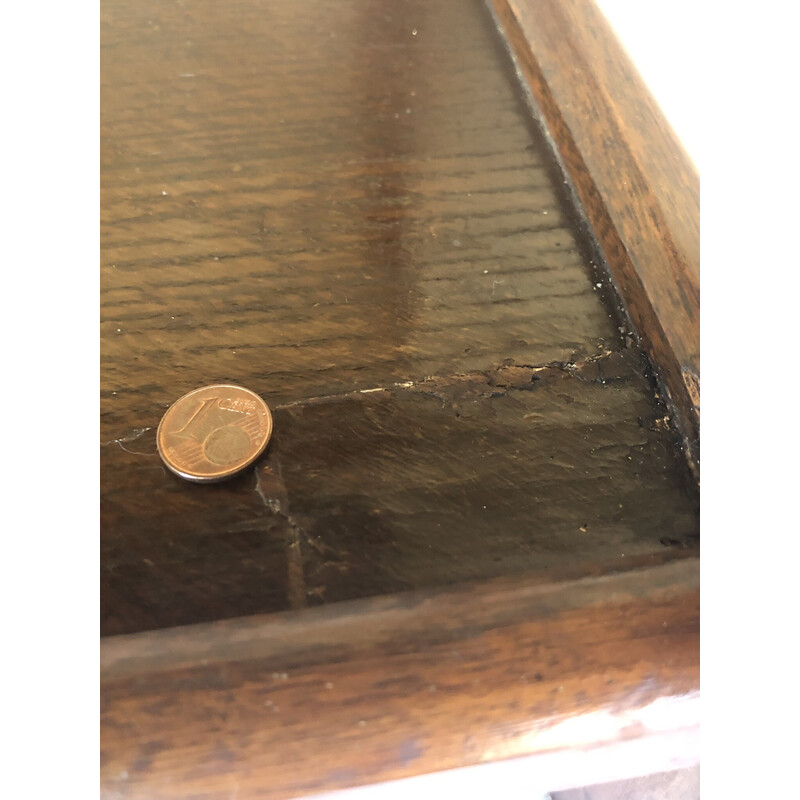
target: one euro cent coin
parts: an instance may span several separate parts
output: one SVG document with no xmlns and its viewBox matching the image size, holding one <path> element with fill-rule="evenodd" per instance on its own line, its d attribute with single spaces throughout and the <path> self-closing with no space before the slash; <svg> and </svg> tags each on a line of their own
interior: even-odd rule
<svg viewBox="0 0 800 800">
<path fill-rule="evenodd" d="M 166 466 L 175 474 L 187 480 L 198 482 L 217 482 L 233 476 L 253 463 L 265 450 L 272 434 L 273 426 L 272 415 L 266 403 L 254 392 L 235 385 L 222 384 L 206 386 L 192 391 L 179 398 L 164 414 L 157 431 L 157 449 Z"/>
</svg>

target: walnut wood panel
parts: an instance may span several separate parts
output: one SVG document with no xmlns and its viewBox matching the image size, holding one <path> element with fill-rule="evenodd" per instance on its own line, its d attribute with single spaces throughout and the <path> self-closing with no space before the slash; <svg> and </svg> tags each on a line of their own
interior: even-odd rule
<svg viewBox="0 0 800 800">
<path fill-rule="evenodd" d="M 671 398 L 692 461 L 699 459 L 699 175 L 598 8 L 589 0 L 490 0 L 523 75 L 600 244 L 616 286 Z"/>
<path fill-rule="evenodd" d="M 653 732 L 665 733 L 687 724 L 687 714 L 680 711 L 681 698 L 691 699 L 699 684 L 699 566 L 694 558 L 662 567 L 534 587 L 525 579 L 504 578 L 476 586 L 329 605 L 316 609 L 105 639 L 102 648 L 102 788 L 105 797 L 209 799 L 289 797 L 535 753 L 553 754 L 571 747 L 614 743 Z M 656 711 L 669 697 L 670 713 Z"/>
</svg>

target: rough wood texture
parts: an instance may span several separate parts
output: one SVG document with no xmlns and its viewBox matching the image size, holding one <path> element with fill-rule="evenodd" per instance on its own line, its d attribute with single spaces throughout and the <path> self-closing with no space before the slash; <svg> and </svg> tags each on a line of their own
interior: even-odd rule
<svg viewBox="0 0 800 800">
<path fill-rule="evenodd" d="M 526 570 L 543 580 L 559 571 L 667 558 L 697 549 L 697 501 L 677 460 L 665 410 L 654 398 L 644 367 L 592 271 L 588 247 L 486 8 L 478 2 L 402 3 L 378 15 L 371 3 L 205 2 L 186 4 L 107 0 L 102 9 L 102 632 L 116 634 L 438 585 Z M 243 384 L 262 395 L 275 410 L 276 438 L 260 468 L 224 485 L 197 487 L 166 473 L 155 454 L 154 430 L 166 406 L 190 388 L 220 380 Z"/>
<path fill-rule="evenodd" d="M 692 462 L 699 459 L 699 175 L 593 0 L 490 0 L 510 45 L 520 71 L 533 96 L 598 239 L 617 288 L 669 394 Z"/>
<path fill-rule="evenodd" d="M 504 578 L 480 586 L 336 604 L 299 612 L 106 639 L 102 646 L 102 785 L 106 798 L 282 798 L 534 753 L 550 754 L 569 747 L 606 744 L 698 724 L 691 698 L 699 686 L 699 567 L 693 559 L 646 570 L 539 587 L 523 579 Z"/>
</svg>

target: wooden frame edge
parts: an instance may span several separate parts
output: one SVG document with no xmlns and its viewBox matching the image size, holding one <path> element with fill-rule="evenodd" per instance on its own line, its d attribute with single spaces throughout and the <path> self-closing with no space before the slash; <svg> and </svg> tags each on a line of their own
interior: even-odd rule
<svg viewBox="0 0 800 800">
<path fill-rule="evenodd" d="M 549 756 L 575 748 L 610 746 L 652 734 L 694 730 L 699 682 L 699 560 L 688 558 L 655 567 L 558 583 L 533 585 L 524 577 L 491 580 L 482 585 L 398 595 L 310 609 L 113 638 L 102 643 L 102 787 L 105 796 L 123 798 L 228 798 L 235 781 L 243 797 L 274 798 L 300 796 L 522 756 Z M 653 704 L 668 704 L 670 711 L 654 722 Z"/>
<path fill-rule="evenodd" d="M 592 0 L 487 0 L 532 102 L 533 110 L 552 146 L 603 255 L 614 288 L 651 359 L 695 475 L 699 475 L 700 366 L 699 349 L 699 175 L 609 25 Z"/>
</svg>

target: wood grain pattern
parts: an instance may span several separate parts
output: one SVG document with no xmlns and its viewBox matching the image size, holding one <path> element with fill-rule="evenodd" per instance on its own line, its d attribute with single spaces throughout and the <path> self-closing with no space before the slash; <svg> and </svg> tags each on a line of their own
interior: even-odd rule
<svg viewBox="0 0 800 800">
<path fill-rule="evenodd" d="M 653 361 L 674 408 L 692 464 L 699 460 L 699 175 L 608 24 L 592 0 L 490 0 L 513 52 L 520 72 L 530 90 L 605 255 L 613 280 Z"/>
<path fill-rule="evenodd" d="M 694 559 L 652 569 L 539 587 L 523 579 L 504 578 L 480 586 L 343 603 L 305 611 L 108 639 L 102 644 L 103 790 L 106 798 L 166 798 L 282 798 L 534 753 L 552 753 L 582 744 L 604 744 L 697 723 L 696 711 L 680 709 L 699 688 L 699 568 Z"/>
<path fill-rule="evenodd" d="M 190 486 L 163 471 L 150 430 L 134 441 L 104 448 L 105 481 L 125 489 L 104 498 L 103 521 L 108 531 L 101 543 L 104 600 L 101 630 L 107 635 L 180 625 L 523 572 L 541 582 L 565 571 L 590 574 L 597 564 L 617 564 L 619 568 L 698 552 L 697 497 L 676 456 L 676 444 L 642 374 L 641 355 L 628 350 L 577 368 L 504 368 L 493 373 L 425 381 L 413 386 L 298 403 L 274 409 L 276 433 L 267 458 L 235 480 L 218 486 Z"/>
<path fill-rule="evenodd" d="M 302 4 L 253 0 L 235 6 L 107 0 L 102 11 L 102 502 L 101 507 L 102 633 L 109 635 L 298 607 L 528 570 L 542 580 L 562 569 L 663 558 L 697 548 L 697 501 L 675 456 L 669 421 L 591 263 L 590 249 L 541 135 L 535 130 L 506 53 L 481 2 L 405 3 L 381 15 L 364 2 Z M 155 454 L 154 431 L 166 406 L 192 387 L 220 381 L 239 383 L 261 394 L 275 410 L 276 437 L 259 469 L 218 487 L 191 487 L 166 473 Z"/>
<path fill-rule="evenodd" d="M 696 485 L 682 460 L 672 421 L 607 279 L 544 135 L 538 130 L 487 7 L 478 0 L 426 2 L 244 0 L 228 5 L 206 0 L 105 0 L 102 10 L 101 535 L 102 613 L 102 791 L 104 798 L 258 798 L 294 796 L 518 756 L 555 757 L 573 746 L 615 746 L 693 727 L 698 683 L 698 523 Z M 238 382 L 262 395 L 274 411 L 275 434 L 267 454 L 254 468 L 226 484 L 196 487 L 165 472 L 154 450 L 155 427 L 168 404 L 191 388 L 214 382 Z M 677 712 L 651 725 L 660 699 Z"/>
<path fill-rule="evenodd" d="M 109 1 L 104 2 L 102 44 L 102 439 L 111 441 L 149 424 L 168 402 L 202 384 L 228 380 L 252 387 L 274 403 L 498 366 L 505 357 L 533 365 L 579 357 L 621 345 L 622 337 L 597 293 L 570 210 L 552 176 L 553 161 L 532 124 L 510 66 L 480 2 L 403 3 L 383 15 L 362 0 L 305 4 L 251 0 L 236 5 Z"/>
</svg>

